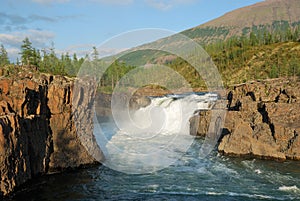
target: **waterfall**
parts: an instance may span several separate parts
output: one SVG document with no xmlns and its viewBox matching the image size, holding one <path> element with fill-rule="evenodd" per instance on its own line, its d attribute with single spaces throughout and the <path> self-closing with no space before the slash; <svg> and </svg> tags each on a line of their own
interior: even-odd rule
<svg viewBox="0 0 300 201">
<path fill-rule="evenodd" d="M 147 106 L 134 111 L 118 111 L 118 122 L 116 122 L 117 127 L 111 137 L 102 136 L 100 146 L 106 157 L 105 165 L 116 170 L 128 173 L 141 173 L 157 171 L 174 163 L 183 155 L 193 142 L 194 137 L 189 134 L 189 119 L 196 114 L 198 110 L 210 109 L 218 97 L 217 94 L 209 93 L 203 93 L 197 94 L 193 93 L 191 94 L 169 95 L 161 97 L 151 97 L 151 103 Z M 103 144 L 103 139 L 107 139 L 107 143 Z M 102 133 L 99 135 L 106 135 Z"/>
</svg>

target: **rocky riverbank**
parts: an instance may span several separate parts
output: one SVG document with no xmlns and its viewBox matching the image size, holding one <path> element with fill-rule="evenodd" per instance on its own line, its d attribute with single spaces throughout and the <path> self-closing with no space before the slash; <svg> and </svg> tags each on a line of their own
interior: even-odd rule
<svg viewBox="0 0 300 201">
<path fill-rule="evenodd" d="M 93 107 L 95 102 L 97 115 L 107 116 L 111 113 L 110 108 L 111 95 L 95 94 L 96 83 L 92 79 L 81 80 L 39 73 L 29 67 L 18 67 L 17 72 L 12 75 L 4 69 L 0 69 L 0 170 L 1 174 L 0 187 L 0 197 L 7 195 L 17 187 L 34 177 L 56 171 L 97 163 L 104 159 L 103 155 L 96 142 L 93 132 Z M 232 86 L 228 91 L 228 109 L 221 139 L 218 148 L 219 152 L 228 155 L 253 157 L 282 160 L 290 159 L 295 160 L 300 160 L 300 139 L 299 135 L 300 129 L 300 80 L 280 79 L 258 81 Z M 131 109 L 148 106 L 150 100 L 144 94 L 153 96 L 168 93 L 160 89 L 157 93 L 153 88 L 136 93 L 129 101 Z M 199 115 L 191 119 L 191 127 L 195 127 L 195 121 L 199 119 L 200 123 L 192 133 L 201 136 L 205 136 L 209 127 L 211 111 L 201 111 Z M 97 103 L 101 103 L 101 107 L 97 107 Z"/>
<path fill-rule="evenodd" d="M 9 194 L 17 187 L 36 176 L 62 170 L 68 168 L 78 167 L 84 165 L 97 163 L 104 158 L 97 144 L 93 135 L 93 112 L 92 108 L 93 104 L 95 91 L 91 82 L 72 79 L 62 76 L 55 76 L 34 72 L 34 69 L 29 70 L 19 66 L 18 73 L 13 75 L 9 75 L 9 71 L 1 70 L 0 75 L 0 170 L 1 174 L 0 189 L 0 197 Z M 74 87 L 74 82 L 80 88 Z"/>
<path fill-rule="evenodd" d="M 300 160 L 300 95 L 300 81 L 295 79 L 274 79 L 270 80 L 258 81 L 232 86 L 228 91 L 229 104 L 222 136 L 218 148 L 219 152 L 228 155 L 254 157 L 268 159 L 284 160 L 288 159 L 295 160 Z M 210 111 L 201 112 L 199 117 L 200 121 L 197 135 L 205 135 L 210 119 Z M 196 121 L 192 119 L 191 122 Z"/>
<path fill-rule="evenodd" d="M 227 89 L 228 99 L 228 105 L 227 112 L 222 134 L 218 148 L 219 152 L 226 155 L 261 158 L 265 159 L 286 160 L 300 160 L 300 101 L 300 80 L 297 78 L 282 78 L 280 79 L 274 79 L 258 81 L 254 81 L 238 85 L 231 86 Z M 211 115 L 211 111 L 201 111 L 199 115 L 190 119 L 191 127 L 191 134 L 204 137 L 208 133 Z M 148 105 L 149 101 L 144 97 L 150 94 L 147 90 L 140 90 L 138 93 L 131 97 L 130 106 L 133 110 Z M 156 93 L 155 89 L 152 89 L 151 96 L 159 96 L 165 94 L 160 92 Z"/>
</svg>

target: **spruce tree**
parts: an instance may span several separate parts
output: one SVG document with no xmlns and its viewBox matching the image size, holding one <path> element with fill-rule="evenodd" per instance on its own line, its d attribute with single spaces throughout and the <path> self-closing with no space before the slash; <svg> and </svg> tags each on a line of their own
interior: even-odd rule
<svg viewBox="0 0 300 201">
<path fill-rule="evenodd" d="M 23 40 L 23 44 L 21 46 L 21 61 L 23 65 L 29 65 L 34 63 L 35 57 L 34 59 L 35 55 L 35 51 L 32 46 L 32 44 L 27 37 Z"/>
<path fill-rule="evenodd" d="M 7 52 L 4 46 L 2 45 L 4 44 L 1 44 L 0 51 L 0 66 L 4 66 L 9 64 L 10 63 Z"/>
</svg>

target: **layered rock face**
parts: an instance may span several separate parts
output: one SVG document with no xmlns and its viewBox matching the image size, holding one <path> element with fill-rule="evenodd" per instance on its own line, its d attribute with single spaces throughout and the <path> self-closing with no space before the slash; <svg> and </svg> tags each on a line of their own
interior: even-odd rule
<svg viewBox="0 0 300 201">
<path fill-rule="evenodd" d="M 19 76 L 6 78 L 4 76 L 0 77 L 0 170 L 1 174 L 0 187 L 0 197 L 9 193 L 15 188 L 35 176 L 71 167 L 77 167 L 83 165 L 97 163 L 103 159 L 103 155 L 97 144 L 93 134 L 93 100 L 95 96 L 94 84 L 90 80 L 82 81 L 77 81 L 61 76 L 54 76 L 42 74 L 23 73 L 19 73 Z"/>
<path fill-rule="evenodd" d="M 255 82 L 234 86 L 229 95 L 229 108 L 226 117 L 225 124 L 223 130 L 223 136 L 218 147 L 219 151 L 227 155 L 248 156 L 252 156 L 260 158 L 284 160 L 289 159 L 296 160 L 300 160 L 300 96 L 300 82 L 295 80 L 280 79 L 268 80 L 259 82 Z M 208 126 L 204 123 L 210 121 L 209 112 L 205 112 L 209 114 L 203 113 L 200 117 L 200 122 L 198 132 L 198 136 L 206 132 L 202 130 Z"/>
</svg>

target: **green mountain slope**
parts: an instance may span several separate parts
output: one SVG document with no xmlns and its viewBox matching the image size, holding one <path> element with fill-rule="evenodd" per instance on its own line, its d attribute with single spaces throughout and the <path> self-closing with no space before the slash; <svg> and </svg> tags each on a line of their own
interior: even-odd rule
<svg viewBox="0 0 300 201">
<path fill-rule="evenodd" d="M 300 0 L 268 0 L 249 6 L 238 9 L 228 13 L 216 19 L 196 27 L 183 31 L 182 33 L 194 39 L 202 44 L 208 43 L 217 40 L 222 40 L 227 39 L 233 36 L 248 34 L 253 31 L 256 32 L 257 30 L 266 29 L 269 31 L 285 29 L 289 26 L 294 27 L 300 24 Z"/>
<path fill-rule="evenodd" d="M 180 33 L 194 40 L 203 46 L 221 41 L 227 40 L 230 38 L 238 36 L 244 36 L 248 37 L 252 33 L 253 33 L 262 39 L 266 33 L 277 34 L 278 42 L 286 41 L 281 35 L 286 32 L 295 30 L 298 27 L 300 27 L 300 0 L 268 0 L 256 4 L 232 11 L 216 19 L 199 26 L 183 31 Z M 169 59 L 165 59 L 166 53 L 159 53 L 152 51 L 138 51 L 139 47 L 136 47 L 137 51 L 125 56 L 121 60 L 131 65 L 141 65 L 149 63 L 164 63 L 161 61 L 169 61 Z M 177 36 L 176 35 L 161 39 L 149 44 L 142 45 L 140 47 L 167 46 L 177 48 L 181 47 L 177 40 L 172 40 L 172 38 Z"/>
<path fill-rule="evenodd" d="M 180 40 L 177 40 L 179 34 L 187 36 L 202 45 L 212 59 L 221 74 L 226 85 L 236 84 L 250 80 L 283 77 L 300 76 L 300 0 L 268 0 L 230 12 L 221 17 L 199 26 L 168 37 L 137 47 L 120 57 L 119 61 L 122 65 L 139 66 L 150 64 L 161 64 L 168 65 L 179 73 L 195 88 L 205 88 L 205 84 L 198 73 L 186 62 L 174 55 L 161 51 L 156 51 L 154 47 L 168 47 L 168 49 L 182 49 L 184 43 Z M 108 77 L 107 84 L 113 79 Z M 165 75 L 163 79 L 167 79 L 168 75 Z M 138 83 L 139 79 L 134 81 Z"/>
</svg>

